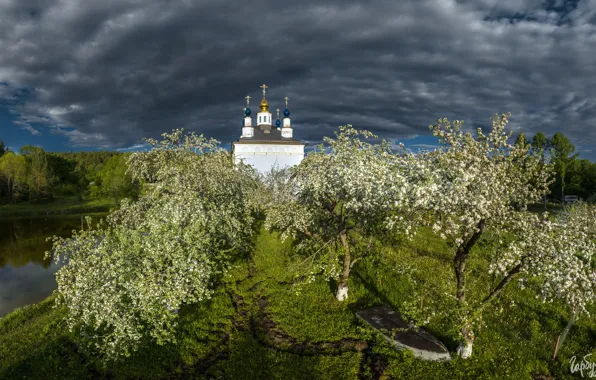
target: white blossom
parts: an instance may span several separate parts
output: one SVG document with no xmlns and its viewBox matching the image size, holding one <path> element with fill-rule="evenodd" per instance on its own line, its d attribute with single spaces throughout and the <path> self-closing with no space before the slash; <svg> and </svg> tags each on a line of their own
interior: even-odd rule
<svg viewBox="0 0 596 380">
<path fill-rule="evenodd" d="M 363 251 L 357 252 L 354 239 L 372 237 L 380 238 L 383 233 L 398 230 L 403 233 L 413 233 L 412 226 L 417 219 L 413 214 L 418 208 L 413 207 L 416 194 L 415 181 L 407 178 L 416 172 L 418 161 L 411 156 L 393 155 L 385 141 L 373 145 L 360 139 L 377 138 L 369 132 L 356 130 L 348 125 L 340 128 L 335 139 L 325 138 L 326 147 L 321 147 L 307 156 L 299 165 L 290 170 L 291 175 L 280 189 L 280 193 L 268 207 L 266 226 L 280 231 L 284 239 L 290 237 L 296 238 L 298 249 L 308 252 L 310 256 L 304 263 L 312 268 L 308 281 L 314 280 L 316 274 L 339 280 L 338 299 L 343 300 L 347 295 L 347 281 L 354 258 L 366 255 Z"/>
<path fill-rule="evenodd" d="M 134 177 L 148 182 L 145 194 L 136 202 L 124 201 L 120 209 L 108 216 L 107 223 L 76 232 L 68 239 L 54 237 L 53 255 L 57 261 L 61 259 L 67 263 L 57 273 L 57 301 L 68 308 L 67 322 L 70 328 L 77 331 L 83 340 L 106 358 L 111 359 L 128 354 L 137 347 L 142 339 L 149 337 L 161 344 L 173 340 L 178 310 L 184 305 L 202 301 L 211 297 L 213 285 L 224 272 L 233 254 L 248 249 L 253 233 L 253 194 L 257 187 L 254 171 L 243 165 L 234 167 L 228 153 L 218 148 L 216 141 L 177 130 L 170 134 L 164 134 L 164 141 L 147 140 L 153 147 L 152 151 L 133 153 L 128 164 Z"/>
<path fill-rule="evenodd" d="M 467 260 L 474 246 L 486 230 L 498 237 L 508 234 L 520 238 L 526 238 L 529 230 L 540 224 L 535 217 L 524 211 L 528 203 L 536 202 L 547 192 L 550 181 L 551 167 L 540 162 L 539 158 L 527 153 L 528 146 L 515 146 L 508 143 L 511 134 L 505 132 L 508 115 L 494 115 L 492 129 L 487 135 L 479 128 L 475 136 L 462 130 L 463 121 L 456 121 L 452 124 L 445 118 L 430 127 L 433 133 L 442 142 L 443 147 L 431 152 L 423 152 L 418 155 L 421 165 L 427 167 L 425 174 L 433 185 L 423 188 L 428 191 L 419 205 L 430 213 L 432 230 L 455 247 L 453 263 L 456 280 L 456 297 L 458 301 L 458 311 L 463 341 L 458 350 L 464 357 L 470 356 L 474 338 L 473 325 L 479 311 L 488 306 L 490 302 L 512 278 L 522 272 L 516 245 L 504 251 L 497 245 L 491 271 L 503 276 L 500 284 L 480 303 L 470 305 L 466 297 Z M 476 271 L 475 275 L 486 276 L 491 274 Z"/>
</svg>

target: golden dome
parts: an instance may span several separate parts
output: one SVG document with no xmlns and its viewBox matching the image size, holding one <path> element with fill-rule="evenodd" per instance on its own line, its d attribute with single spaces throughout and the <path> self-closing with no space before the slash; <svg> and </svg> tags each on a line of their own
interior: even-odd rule
<svg viewBox="0 0 596 380">
<path fill-rule="evenodd" d="M 260 104 L 260 108 L 262 112 L 267 112 L 269 106 L 267 100 L 264 98 L 263 98 Z"/>
</svg>

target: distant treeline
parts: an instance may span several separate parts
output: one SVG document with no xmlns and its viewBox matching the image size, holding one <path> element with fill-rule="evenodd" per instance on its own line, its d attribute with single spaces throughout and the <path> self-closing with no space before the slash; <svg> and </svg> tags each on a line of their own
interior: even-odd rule
<svg viewBox="0 0 596 380">
<path fill-rule="evenodd" d="M 575 152 L 575 147 L 563 133 L 555 133 L 551 138 L 547 138 L 543 133 L 539 132 L 529 142 L 522 131 L 517 136 L 514 144 L 520 144 L 529 145 L 529 154 L 536 154 L 541 156 L 544 161 L 554 164 L 555 176 L 555 181 L 551 185 L 549 198 L 557 200 L 561 200 L 566 195 L 576 195 L 586 201 L 592 202 L 596 202 L 596 164 L 587 159 L 579 159 L 579 153 Z"/>
<path fill-rule="evenodd" d="M 30 200 L 49 199 L 59 195 L 77 196 L 81 199 L 86 196 L 99 197 L 111 197 L 117 205 L 123 197 L 136 197 L 140 190 L 140 185 L 132 181 L 127 172 L 126 159 L 130 153 L 122 153 L 114 151 L 86 152 L 46 152 L 41 148 L 29 145 L 21 147 L 18 154 L 7 150 L 0 139 L 0 203 L 12 203 Z M 596 202 L 596 164 L 587 159 L 580 159 L 569 139 L 561 133 L 557 133 L 549 139 L 540 131 L 529 141 L 522 132 L 516 136 L 515 144 L 523 144 L 529 147 L 529 154 L 538 154 L 547 162 L 553 163 L 555 170 L 555 181 L 550 187 L 550 198 L 559 200 L 565 195 L 576 195 L 587 201 Z"/>
<path fill-rule="evenodd" d="M 140 189 L 139 184 L 132 181 L 130 175 L 126 174 L 127 168 L 126 161 L 129 154 L 112 151 L 88 152 L 46 152 L 42 148 L 29 145 L 22 147 L 18 153 L 7 150 L 0 139 L 0 204 L 39 200 L 49 200 L 57 196 L 77 196 L 80 200 L 87 196 L 96 197 L 111 197 L 117 205 L 122 197 L 135 197 Z"/>
</svg>

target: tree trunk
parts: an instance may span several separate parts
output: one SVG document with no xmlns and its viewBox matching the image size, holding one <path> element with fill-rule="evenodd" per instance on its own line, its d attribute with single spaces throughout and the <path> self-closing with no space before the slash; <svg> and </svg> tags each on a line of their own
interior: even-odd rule
<svg viewBox="0 0 596 380">
<path fill-rule="evenodd" d="M 565 174 L 563 170 L 562 169 L 561 178 L 561 182 L 562 200 L 563 204 L 565 204 Z"/>
<path fill-rule="evenodd" d="M 351 263 L 351 258 L 349 246 L 345 230 L 340 231 L 340 239 L 344 248 L 345 252 L 342 274 L 341 275 L 336 295 L 336 299 L 339 301 L 345 301 L 348 297 L 348 280 L 350 271 Z"/>
<path fill-rule="evenodd" d="M 465 289 L 466 271 L 465 273 L 467 255 L 463 253 L 463 249 L 460 248 L 454 260 L 454 267 L 456 278 L 457 283 L 456 288 L 456 297 L 460 303 L 465 302 Z"/>
<path fill-rule="evenodd" d="M 461 328 L 462 339 L 457 348 L 457 353 L 462 359 L 466 359 L 471 357 L 472 353 L 473 345 L 475 337 L 473 331 L 466 327 Z"/>
<path fill-rule="evenodd" d="M 485 220 L 480 220 L 477 227 L 478 229 L 470 238 L 467 242 L 458 248 L 454 261 L 454 269 L 457 281 L 456 296 L 460 308 L 464 307 L 466 303 L 465 299 L 466 265 L 467 259 L 472 248 L 478 240 L 482 233 L 485 225 Z M 464 325 L 461 329 L 462 339 L 457 349 L 457 354 L 463 358 L 469 358 L 472 353 L 473 342 L 475 337 L 471 326 Z"/>
<path fill-rule="evenodd" d="M 13 184 L 11 184 L 11 181 L 9 177 L 7 180 L 8 195 L 9 197 L 9 203 L 13 203 L 13 192 L 12 190 Z"/>
<path fill-rule="evenodd" d="M 459 247 L 454 258 L 454 269 L 457 281 L 456 296 L 461 305 L 465 301 L 465 292 L 466 270 L 466 264 L 468 256 L 472 248 L 478 240 L 482 233 L 484 228 L 485 222 L 484 220 L 480 220 L 477 227 L 478 229 L 470 238 L 467 242 Z"/>
</svg>

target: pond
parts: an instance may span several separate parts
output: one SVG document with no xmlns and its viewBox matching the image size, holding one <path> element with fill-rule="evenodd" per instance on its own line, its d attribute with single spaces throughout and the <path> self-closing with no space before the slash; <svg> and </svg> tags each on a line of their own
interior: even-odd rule
<svg viewBox="0 0 596 380">
<path fill-rule="evenodd" d="M 55 274 L 59 267 L 50 259 L 44 259 L 45 252 L 51 248 L 51 242 L 47 242 L 46 238 L 55 235 L 66 237 L 71 236 L 73 230 L 79 230 L 83 221 L 81 216 L 62 215 L 58 216 L 20 218 L 0 218 L 0 318 L 19 307 L 39 302 L 49 296 L 56 287 Z M 96 215 L 92 218 L 94 225 L 102 215 Z"/>
</svg>

